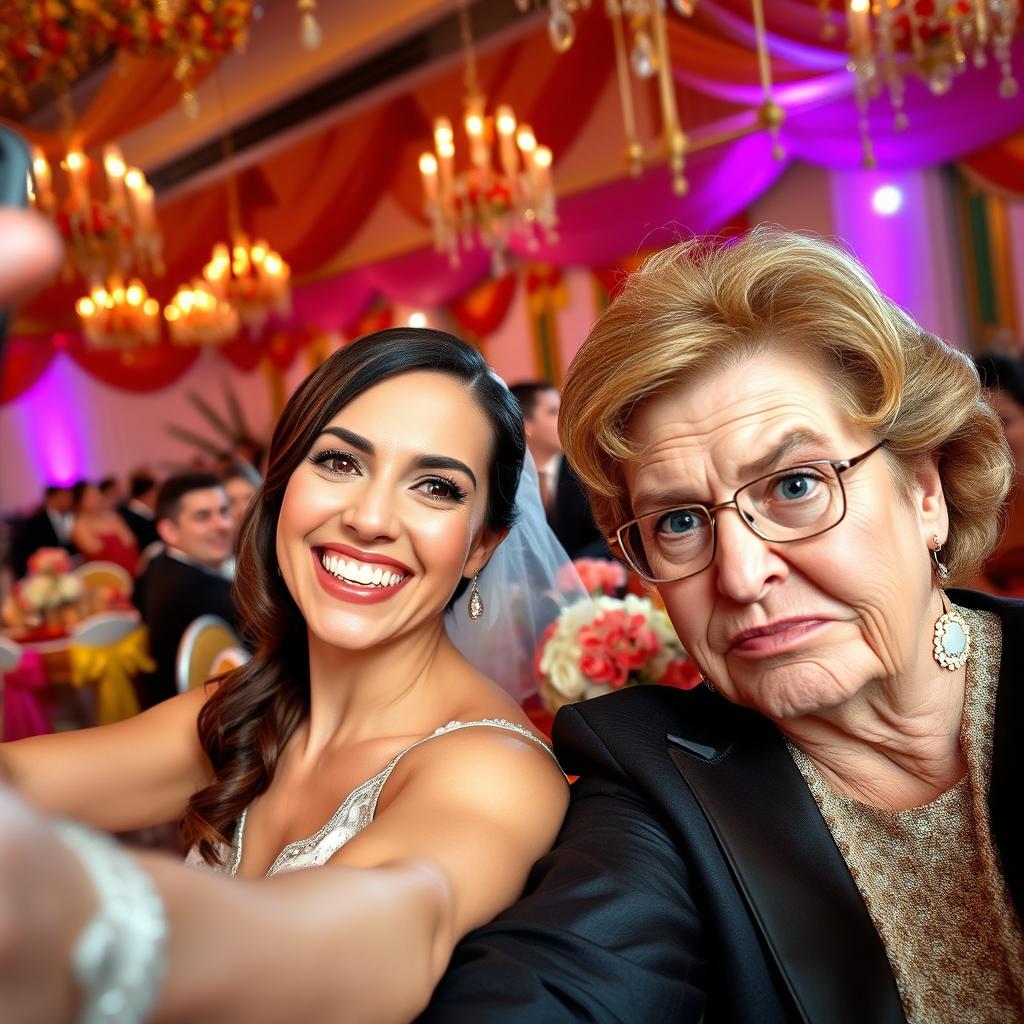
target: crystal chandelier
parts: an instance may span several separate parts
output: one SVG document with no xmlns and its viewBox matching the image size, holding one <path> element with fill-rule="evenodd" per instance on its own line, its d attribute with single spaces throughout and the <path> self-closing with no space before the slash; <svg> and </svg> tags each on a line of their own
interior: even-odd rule
<svg viewBox="0 0 1024 1024">
<path fill-rule="evenodd" d="M 777 136 L 785 113 L 772 99 L 772 84 L 762 0 L 750 0 L 760 81 L 763 98 L 753 125 L 730 130 L 700 141 L 689 138 L 683 129 L 678 111 L 668 38 L 666 0 L 605 0 L 604 7 L 612 28 L 616 59 L 617 78 L 626 144 L 626 156 L 631 176 L 639 176 L 645 164 L 662 159 L 669 165 L 674 193 L 681 195 L 686 193 L 685 161 L 687 153 L 765 129 L 772 133 L 774 158 L 781 160 L 783 153 Z M 547 6 L 549 36 L 555 52 L 564 53 L 574 44 L 576 36 L 573 14 L 590 8 L 590 0 L 515 0 L 516 6 L 525 13 L 534 5 Z M 662 129 L 660 154 L 647 151 L 639 139 L 633 94 L 633 79 L 646 80 L 656 79 Z M 670 7 L 680 16 L 691 17 L 699 0 L 671 0 Z"/>
<path fill-rule="evenodd" d="M 431 224 L 436 251 L 447 253 L 452 264 L 458 265 L 460 250 L 472 247 L 474 236 L 492 252 L 493 273 L 498 277 L 505 272 L 508 242 L 513 233 L 523 236 L 528 247 L 536 248 L 539 238 L 555 240 L 557 220 L 551 175 L 552 151 L 539 143 L 529 125 L 519 123 L 510 105 L 500 105 L 492 117 L 486 113 L 486 99 L 480 88 L 466 3 L 461 4 L 459 13 L 465 59 L 464 81 L 466 89 L 464 125 L 469 155 L 469 168 L 455 171 L 455 135 L 450 119 L 438 116 L 434 123 L 434 151 L 424 152 L 419 159 L 425 209 Z"/>
<path fill-rule="evenodd" d="M 141 170 L 127 165 L 117 146 L 106 146 L 100 163 L 78 148 L 72 148 L 54 169 L 41 149 L 34 149 L 29 185 L 31 203 L 53 221 L 64 239 L 66 248 L 65 278 L 77 274 L 91 284 L 131 274 L 162 274 L 162 236 L 154 213 L 154 194 Z"/>
<path fill-rule="evenodd" d="M 217 345 L 233 339 L 239 332 L 239 316 L 232 304 L 218 297 L 210 288 L 205 280 L 198 280 L 189 285 L 181 286 L 163 312 L 172 342 L 179 345 Z"/>
<path fill-rule="evenodd" d="M 237 320 L 252 334 L 261 333 L 270 314 L 284 316 L 290 312 L 290 268 L 283 258 L 262 239 L 251 244 L 244 232 L 233 232 L 234 241 L 230 249 L 224 242 L 215 245 L 210 260 L 203 269 L 202 274 L 207 289 L 219 302 L 228 304 L 237 312 Z"/>
<path fill-rule="evenodd" d="M 952 0 L 846 0 L 846 18 L 851 71 L 855 74 L 860 133 L 865 166 L 874 166 L 874 154 L 868 130 L 867 106 L 870 100 L 887 90 L 894 112 L 896 130 L 903 130 L 908 124 L 904 108 L 905 76 L 911 73 L 923 79 L 934 95 L 941 96 L 949 91 L 956 76 L 964 71 L 969 61 L 981 69 L 993 58 L 1000 67 L 999 97 L 1010 100 L 1019 93 L 1011 62 L 1011 46 L 1020 9 L 1018 0 Z M 824 21 L 821 35 L 828 40 L 836 35 L 828 0 L 818 0 Z"/>
<path fill-rule="evenodd" d="M 143 344 L 156 344 L 160 336 L 160 306 L 157 300 L 149 296 L 144 283 L 139 279 L 132 279 L 126 287 L 120 277 L 113 277 L 105 285 L 95 284 L 88 295 L 77 300 L 76 309 L 87 344 L 96 348 L 131 348 Z"/>
</svg>

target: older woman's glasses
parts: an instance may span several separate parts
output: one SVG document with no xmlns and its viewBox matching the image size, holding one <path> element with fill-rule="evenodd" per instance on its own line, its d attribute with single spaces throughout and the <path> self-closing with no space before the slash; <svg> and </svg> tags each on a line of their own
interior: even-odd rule
<svg viewBox="0 0 1024 1024">
<path fill-rule="evenodd" d="M 628 563 L 644 579 L 653 583 L 672 582 L 697 574 L 709 566 L 714 559 L 716 548 L 715 513 L 727 508 L 735 508 L 744 524 L 758 537 L 773 543 L 787 543 L 817 536 L 835 527 L 846 515 L 846 500 L 842 475 L 882 447 L 881 442 L 865 452 L 848 460 L 806 462 L 760 477 L 738 489 L 731 500 L 710 507 L 700 504 L 690 504 L 649 513 L 619 526 L 613 538 Z"/>
</svg>

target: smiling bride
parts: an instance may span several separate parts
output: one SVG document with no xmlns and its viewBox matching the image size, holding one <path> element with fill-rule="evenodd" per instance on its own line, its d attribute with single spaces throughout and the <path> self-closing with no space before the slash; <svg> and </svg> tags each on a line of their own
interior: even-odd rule
<svg viewBox="0 0 1024 1024">
<path fill-rule="evenodd" d="M 440 331 L 396 329 L 372 335 L 333 354 L 294 394 L 275 429 L 266 479 L 242 528 L 235 592 L 255 655 L 248 663 L 214 683 L 117 725 L 7 744 L 0 748 L 0 769 L 13 789 L 0 789 L 0 999 L 9 1021 L 163 1021 L 409 1021 L 426 1003 L 458 938 L 514 901 L 533 862 L 550 847 L 567 806 L 567 783 L 516 701 L 460 654 L 446 631 L 446 612 L 460 602 L 470 628 L 488 631 L 487 565 L 513 524 L 525 446 L 519 406 L 474 350 Z M 40 812 L 72 818 L 109 833 L 181 820 L 190 867 L 153 854 L 130 855 L 99 832 L 63 820 L 52 825 Z"/>
</svg>

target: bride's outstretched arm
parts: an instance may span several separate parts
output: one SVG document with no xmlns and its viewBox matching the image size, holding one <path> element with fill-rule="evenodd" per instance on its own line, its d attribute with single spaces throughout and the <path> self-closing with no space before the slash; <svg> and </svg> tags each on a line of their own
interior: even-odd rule
<svg viewBox="0 0 1024 1024">
<path fill-rule="evenodd" d="M 532 863 L 550 846 L 564 812 L 567 788 L 554 763 L 528 741 L 478 728 L 435 740 L 408 756 L 375 820 L 325 867 L 252 881 L 211 875 L 151 854 L 138 860 L 161 894 L 169 929 L 168 962 L 153 1021 L 221 1024 L 226 1019 L 275 1024 L 283 1020 L 393 1022 L 411 1020 L 426 1004 L 458 938 L 516 899 Z M 73 857 L 52 852 L 60 846 L 44 820 L 7 795 L 0 804 L 0 1005 L 29 1008 L 41 983 L 57 997 L 72 998 L 71 947 L 95 908 L 86 877 Z M 15 1024 L 70 1019 L 70 1014 L 26 1012 L 5 1017 Z M 22 925 L 37 897 L 49 908 L 49 917 L 35 916 L 22 941 Z M 39 869 L 32 850 L 51 851 Z"/>
</svg>

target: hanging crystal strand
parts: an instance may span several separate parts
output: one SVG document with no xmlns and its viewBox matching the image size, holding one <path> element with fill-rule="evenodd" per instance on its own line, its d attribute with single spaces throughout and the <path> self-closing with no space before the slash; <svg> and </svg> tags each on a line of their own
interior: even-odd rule
<svg viewBox="0 0 1024 1024">
<path fill-rule="evenodd" d="M 894 38 L 893 9 L 886 3 L 881 3 L 879 10 L 877 29 L 883 56 L 883 74 L 894 115 L 893 127 L 895 131 L 904 131 L 908 125 L 908 119 L 904 108 L 905 88 L 904 81 L 898 63 Z"/>
<path fill-rule="evenodd" d="M 981 69 L 987 65 L 987 57 L 986 50 L 989 40 L 989 29 L 987 7 L 987 0 L 974 0 L 974 15 L 975 33 L 973 59 L 975 67 Z"/>
<path fill-rule="evenodd" d="M 617 0 L 607 0 L 606 11 L 612 22 L 617 78 L 626 144 L 626 156 L 631 176 L 638 177 L 643 170 L 643 149 L 638 139 L 629 65 L 626 48 L 622 9 Z"/>
<path fill-rule="evenodd" d="M 966 54 L 964 50 L 961 29 L 961 20 L 954 7 L 949 17 L 949 41 L 950 55 L 954 73 L 959 74 L 965 70 L 966 64 Z"/>
<path fill-rule="evenodd" d="M 689 190 L 685 174 L 685 157 L 687 141 L 678 117 L 674 83 L 668 49 L 667 27 L 665 21 L 665 14 L 657 0 L 649 0 L 648 9 L 658 67 L 657 72 L 662 111 L 664 143 L 671 173 L 673 190 L 676 195 L 684 195 Z"/>
<path fill-rule="evenodd" d="M 1005 0 L 998 14 L 999 28 L 993 32 L 993 48 L 996 59 L 1000 66 L 1001 76 L 999 94 L 1002 99 L 1011 99 L 1017 95 L 1018 87 L 1013 73 L 1010 47 L 1015 29 L 1018 7 L 1016 0 Z"/>
<path fill-rule="evenodd" d="M 322 43 L 322 31 L 316 16 L 316 0 L 298 0 L 297 6 L 300 16 L 299 36 L 302 46 L 308 50 L 317 49 Z"/>
<path fill-rule="evenodd" d="M 784 152 L 779 139 L 779 130 L 785 118 L 785 112 L 774 101 L 772 95 L 772 81 L 770 60 L 767 45 L 766 27 L 762 0 L 751 0 L 751 5 L 755 30 L 756 47 L 758 62 L 760 82 L 763 92 L 763 101 L 759 111 L 759 122 L 769 130 L 772 141 L 772 156 L 777 161 L 784 159 Z"/>
<path fill-rule="evenodd" d="M 821 32 L 821 37 L 823 41 L 831 41 L 836 37 L 837 31 L 832 19 L 832 13 L 830 0 L 818 0 L 818 8 L 822 19 Z"/>
</svg>

